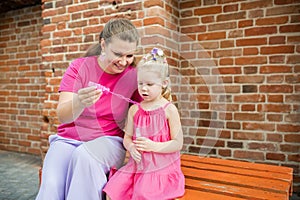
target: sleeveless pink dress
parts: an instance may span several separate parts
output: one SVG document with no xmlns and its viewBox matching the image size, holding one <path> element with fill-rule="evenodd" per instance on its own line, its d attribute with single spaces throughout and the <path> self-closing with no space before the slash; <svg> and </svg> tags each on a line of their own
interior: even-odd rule
<svg viewBox="0 0 300 200">
<path fill-rule="evenodd" d="M 166 153 L 142 152 L 142 159 L 141 163 L 136 163 L 130 156 L 128 163 L 117 171 L 108 182 L 103 191 L 113 200 L 170 200 L 184 195 L 184 176 L 181 170 L 180 163 L 180 152 Z M 135 130 L 133 139 L 140 136 L 146 137 L 156 142 L 163 142 L 171 140 L 169 125 L 165 113 L 165 109 L 169 104 L 169 103 L 164 106 L 150 111 L 143 110 L 140 106 L 134 117 Z"/>
</svg>

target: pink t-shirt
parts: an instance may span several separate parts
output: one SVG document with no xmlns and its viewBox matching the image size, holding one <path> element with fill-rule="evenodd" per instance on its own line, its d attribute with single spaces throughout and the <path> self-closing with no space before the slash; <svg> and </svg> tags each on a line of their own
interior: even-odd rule
<svg viewBox="0 0 300 200">
<path fill-rule="evenodd" d="M 109 94 L 103 94 L 100 98 L 94 105 L 87 107 L 77 119 L 71 123 L 61 124 L 58 128 L 58 135 L 67 138 L 83 141 L 89 141 L 101 136 L 116 136 L 123 137 L 124 134 L 123 130 L 127 113 L 129 107 L 129 103 L 117 96 L 107 93 Z M 135 101 L 141 101 L 141 98 L 138 93 L 137 88 L 137 75 L 135 67 L 130 66 L 121 73 L 119 74 L 109 74 L 103 71 L 99 65 L 96 56 L 90 56 L 92 57 L 79 58 L 73 61 L 65 72 L 61 82 L 59 92 L 70 92 L 77 93 L 79 89 L 86 87 L 90 81 L 100 84 L 108 88 L 113 92 L 122 95 Z"/>
</svg>

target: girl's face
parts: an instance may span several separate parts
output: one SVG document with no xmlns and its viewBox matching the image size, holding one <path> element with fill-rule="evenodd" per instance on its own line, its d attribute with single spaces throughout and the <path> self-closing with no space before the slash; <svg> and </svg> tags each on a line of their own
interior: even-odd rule
<svg viewBox="0 0 300 200">
<path fill-rule="evenodd" d="M 160 77 L 158 72 L 153 71 L 146 69 L 139 69 L 137 74 L 138 88 L 139 93 L 145 101 L 152 102 L 161 98 L 162 88 L 163 86 L 163 82 Z"/>
<path fill-rule="evenodd" d="M 137 46 L 135 42 L 132 42 L 124 41 L 118 38 L 112 38 L 110 43 L 106 44 L 104 40 L 101 41 L 102 50 L 104 50 L 105 54 L 105 60 L 101 63 L 105 66 L 104 71 L 110 74 L 115 74 L 122 73 L 129 65 L 133 63 L 134 59 L 134 54 L 136 51 Z"/>
</svg>

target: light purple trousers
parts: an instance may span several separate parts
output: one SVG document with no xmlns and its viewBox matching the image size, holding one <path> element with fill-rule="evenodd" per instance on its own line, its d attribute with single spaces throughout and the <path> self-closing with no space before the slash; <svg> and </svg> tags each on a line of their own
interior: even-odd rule
<svg viewBox="0 0 300 200">
<path fill-rule="evenodd" d="M 102 190 L 107 181 L 107 175 L 111 167 L 116 166 L 118 169 L 122 164 L 125 157 L 125 150 L 122 144 L 122 137 L 104 136 L 88 142 L 83 142 L 64 138 L 57 135 L 53 135 L 49 137 L 50 146 L 44 161 L 42 172 L 42 182 L 36 200 L 102 200 L 104 197 Z"/>
</svg>

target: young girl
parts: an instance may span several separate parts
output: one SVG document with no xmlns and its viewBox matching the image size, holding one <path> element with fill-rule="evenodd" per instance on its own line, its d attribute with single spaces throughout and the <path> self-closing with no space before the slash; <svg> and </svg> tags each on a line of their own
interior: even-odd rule
<svg viewBox="0 0 300 200">
<path fill-rule="evenodd" d="M 150 200 L 157 199 L 161 200 L 174 199 L 184 194 L 184 176 L 180 167 L 180 152 L 183 142 L 183 136 L 179 114 L 177 108 L 171 102 L 169 73 L 166 59 L 162 50 L 154 47 L 151 52 L 142 59 L 137 68 L 138 72 L 138 90 L 143 99 L 142 103 L 133 105 L 129 110 L 124 139 L 123 144 L 130 154 L 129 162 L 116 172 L 107 183 L 103 191 L 113 200 Z"/>
</svg>

